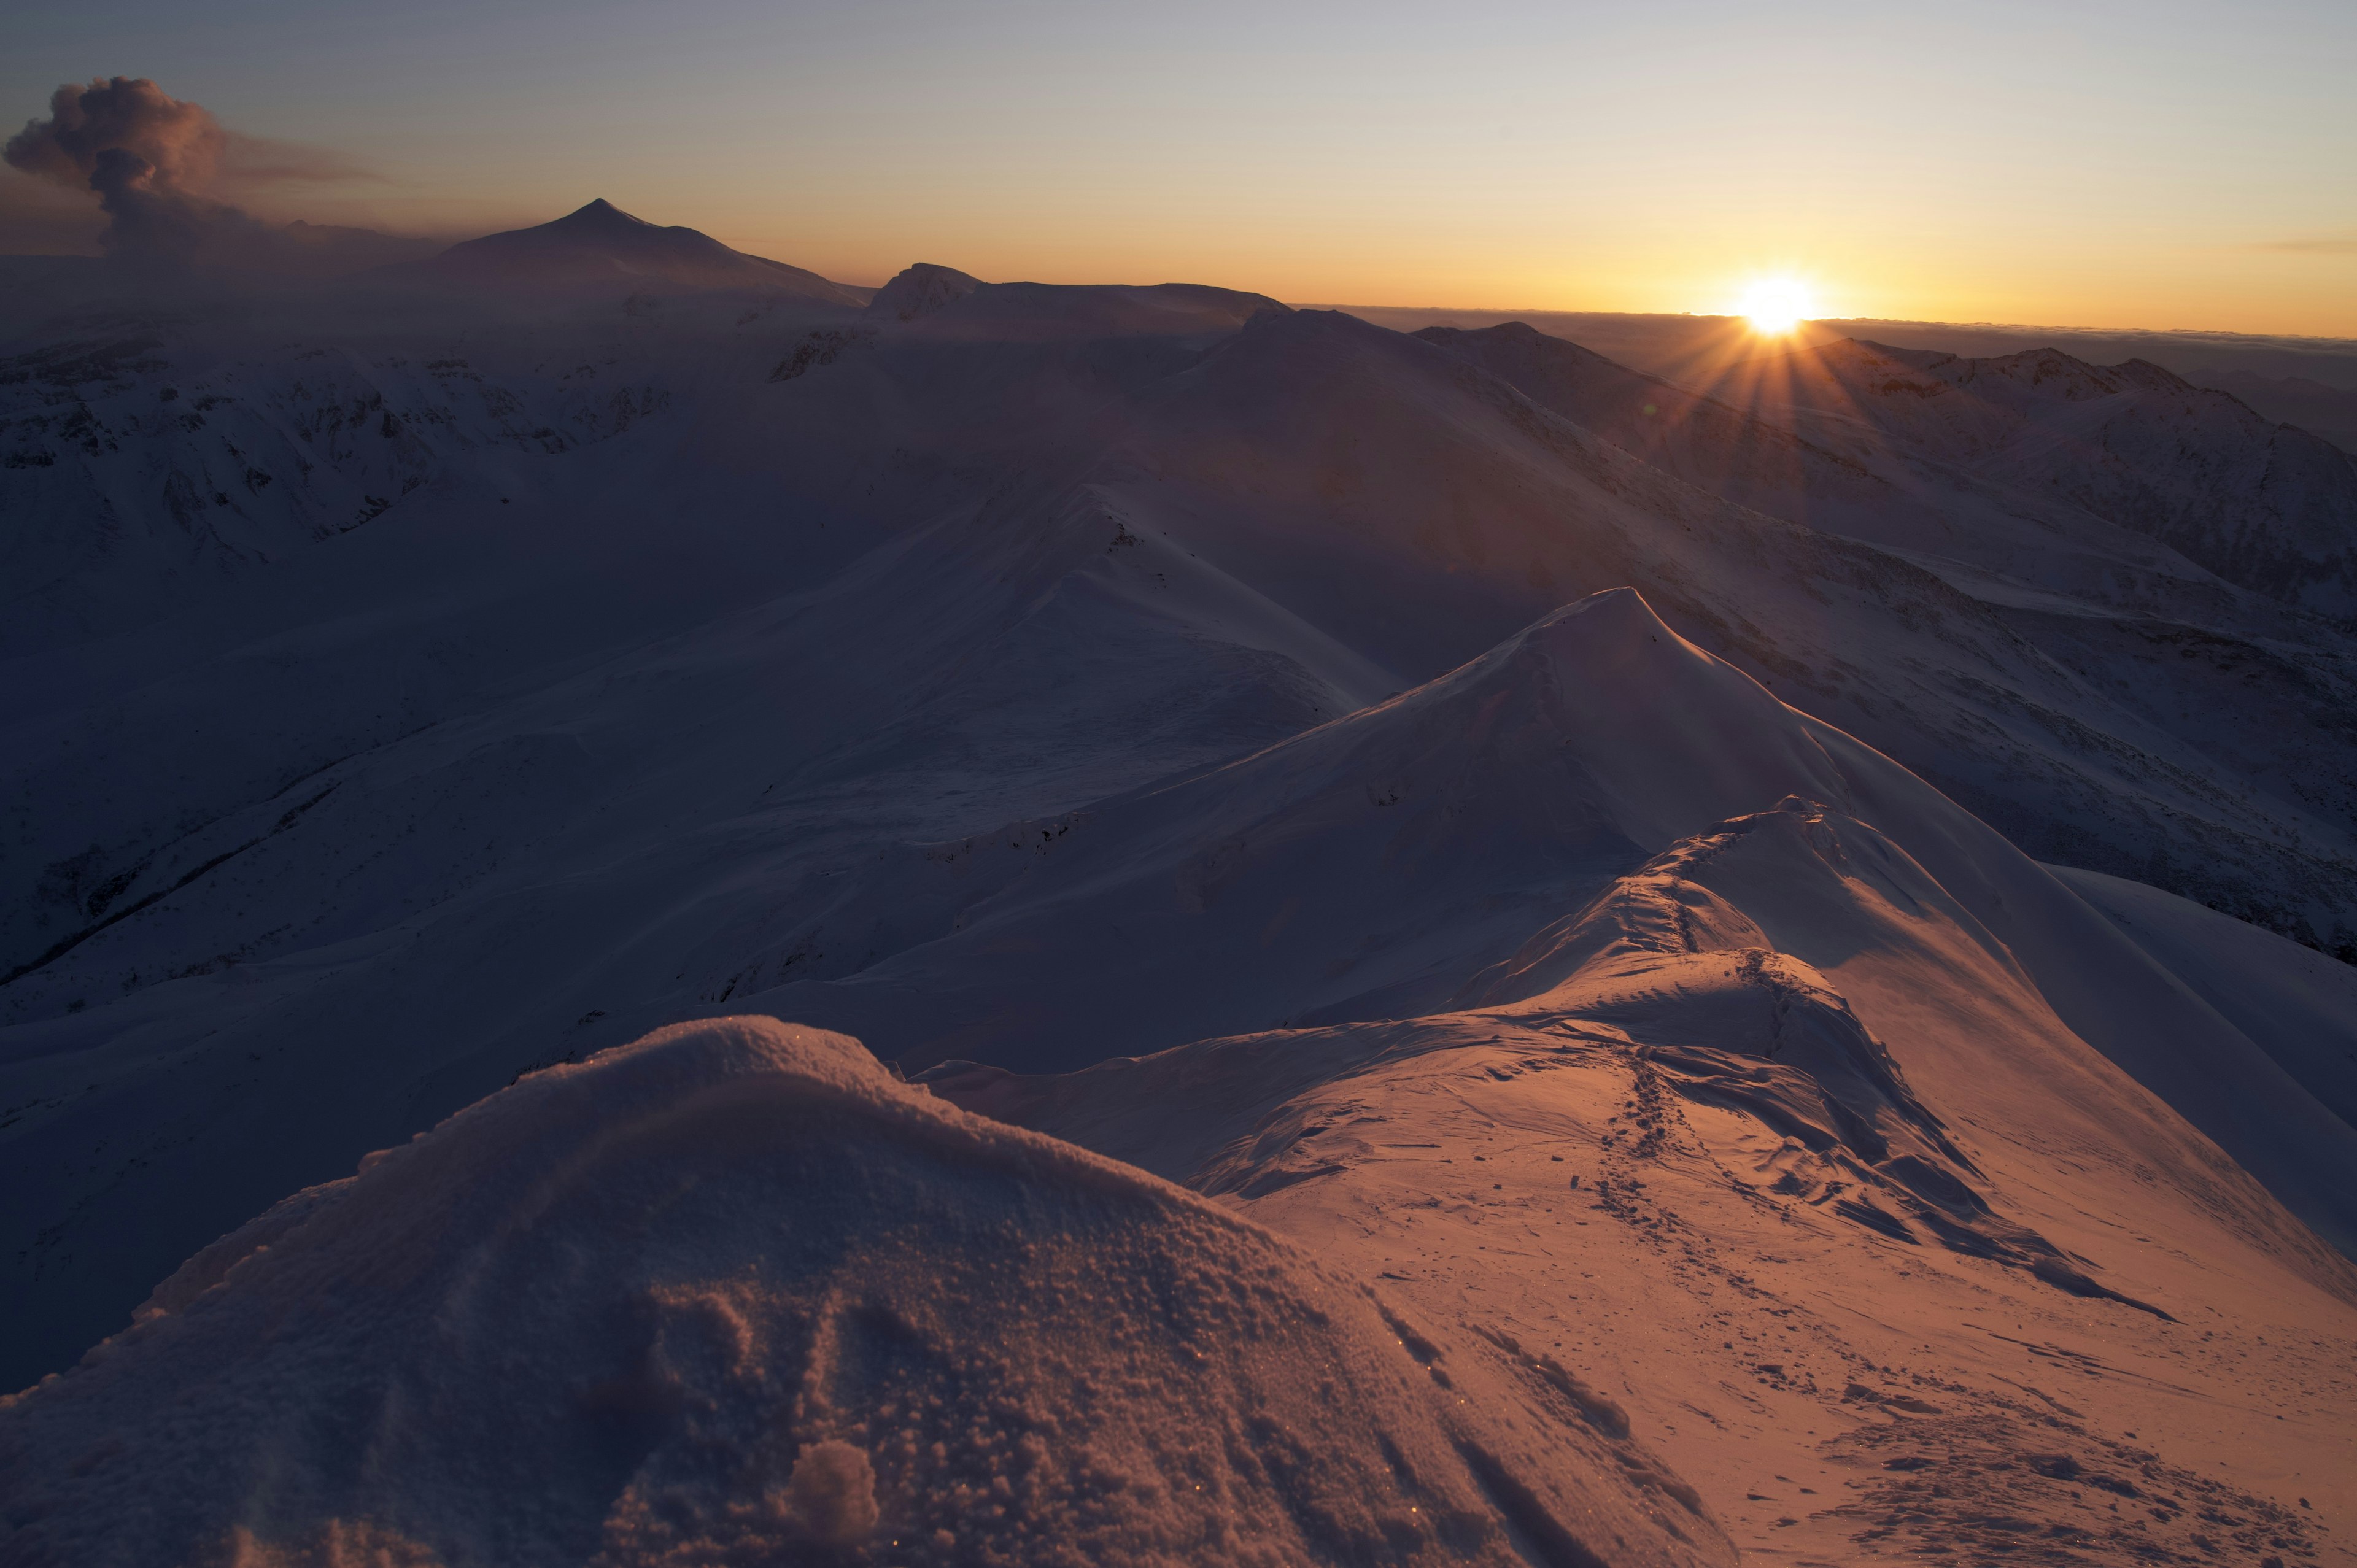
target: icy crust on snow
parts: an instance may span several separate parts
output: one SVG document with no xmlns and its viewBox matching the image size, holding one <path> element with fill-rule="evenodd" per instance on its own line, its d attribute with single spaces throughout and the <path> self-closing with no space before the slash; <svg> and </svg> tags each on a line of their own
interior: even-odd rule
<svg viewBox="0 0 2357 1568">
<path fill-rule="evenodd" d="M 1554 1360 L 1492 1336 L 1486 1357 L 1457 1359 L 1367 1294 L 1206 1200 L 1055 1140 L 979 1119 L 895 1081 L 854 1040 L 758 1017 L 676 1026 L 589 1060 L 533 1075 L 209 1247 L 158 1289 L 136 1326 L 0 1408 L 1 1557 L 31 1563 L 1722 1563 L 1732 1556 L 1687 1489 L 1629 1444 L 1627 1417 Z"/>
</svg>

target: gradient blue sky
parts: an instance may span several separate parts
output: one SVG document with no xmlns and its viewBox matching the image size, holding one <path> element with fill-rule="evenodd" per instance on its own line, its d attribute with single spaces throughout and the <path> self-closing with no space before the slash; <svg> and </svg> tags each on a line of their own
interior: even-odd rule
<svg viewBox="0 0 2357 1568">
<path fill-rule="evenodd" d="M 336 0 L 91 0 L 14 9 L 0 70 L 0 112 L 14 123 L 41 113 L 55 85 L 102 74 L 146 75 L 242 132 L 338 149 L 382 177 L 239 194 L 262 211 L 465 233 L 552 217 L 594 197 L 851 281 L 873 282 L 920 257 L 998 278 L 1215 282 L 1304 300 L 1571 309 L 1721 311 L 1757 276 L 1796 274 L 1813 286 L 1819 314 L 2357 335 L 2357 4 L 2128 5 L 1352 4 L 364 4 Z"/>
</svg>

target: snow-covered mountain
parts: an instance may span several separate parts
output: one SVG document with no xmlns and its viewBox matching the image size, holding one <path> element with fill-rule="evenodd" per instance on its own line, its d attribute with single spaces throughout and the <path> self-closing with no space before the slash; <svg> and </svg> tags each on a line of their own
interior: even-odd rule
<svg viewBox="0 0 2357 1568">
<path fill-rule="evenodd" d="M 866 304 L 865 295 L 799 268 L 734 250 L 692 228 L 650 224 L 598 199 L 552 222 L 459 242 L 427 259 L 404 263 L 385 274 L 399 280 L 538 293 L 582 294 L 613 289 L 723 291 L 787 295 L 850 308 Z"/>
<path fill-rule="evenodd" d="M 560 296 L 383 287 L 61 320 L 10 343 L 11 449 L 49 456 L 0 471 L 13 583 L 0 730 L 10 841 L 0 872 L 0 1160 L 16 1385 L 70 1363 L 215 1237 L 482 1101 L 421 1145 L 469 1162 L 466 1126 L 578 1140 L 544 1083 L 623 1083 L 637 1055 L 539 1077 L 684 1018 L 754 1012 L 855 1036 L 950 1096 L 1220 1196 L 1416 1305 L 1428 1367 L 1503 1378 L 1646 1346 L 1610 1393 L 1748 1550 L 1775 1540 L 1735 1454 L 1846 1469 L 1865 1494 L 1826 1512 L 1820 1549 L 1901 1530 L 1914 1469 L 1881 1467 L 1921 1403 L 1955 1418 L 1925 1439 L 2013 1469 L 1953 1496 L 2084 1531 L 2113 1555 L 2186 1549 L 2198 1507 L 2305 1549 L 2321 1538 L 2278 1491 L 2309 1444 L 2357 1438 L 2330 1346 L 2357 1346 L 2348 967 L 2315 950 L 2357 949 L 2350 632 L 2042 479 L 1894 424 L 1667 385 L 1526 330 L 1411 336 L 1226 289 L 996 285 L 920 265 L 866 302 L 621 275 Z M 271 1310 L 276 1263 L 258 1253 L 209 1296 L 8 1407 L 14 1432 L 94 1432 L 199 1355 L 276 1356 L 259 1341 L 175 1351 Z M 2023 1340 L 2088 1336 L 2104 1389 L 2005 1392 L 1958 1313 Z M 2220 1469 L 2206 1447 L 2233 1368 L 2310 1403 Z M 2180 1502 L 2132 1531 L 2014 1498 L 2085 1472 Z M 378 1345 L 328 1336 L 294 1350 L 372 1388 L 410 1377 L 394 1316 Z M 1526 1495 L 1449 1439 L 1502 1538 L 1531 1554 Z M 1526 1129 L 1484 1197 L 1450 1140 Z M 274 477 L 182 517 L 169 499 L 242 460 Z M 358 1495 L 319 1477 L 284 1527 L 324 1530 Z M 687 1273 L 616 1277 L 716 1281 L 752 1243 L 718 1232 Z M 391 1245 L 339 1206 L 316 1234 L 330 1251 Z M 1661 1487 L 1616 1480 L 1599 1495 L 1670 1520 Z M 1842 1369 L 1759 1349 L 1803 1326 Z M 2233 427 L 2195 409 L 2185 430 L 2242 465 Z M 1895 1305 L 1870 1334 L 1836 1305 L 1881 1293 Z M 689 1179 L 654 1150 L 612 1183 Z M 274 1439 L 254 1426 L 206 1462 L 237 1466 Z M 68 1468 L 69 1520 L 113 1494 Z M 1493 1098 L 1543 1082 L 1567 1094 L 1525 1114 Z M 1652 1363 L 1726 1324 L 1674 1377 Z M 487 1238 L 483 1269 L 536 1267 Z"/>
<path fill-rule="evenodd" d="M 854 1030 L 916 1069 L 954 1052 L 1011 1069 L 1069 1068 L 1176 1041 L 1285 1026 L 1418 1016 L 1537 994 L 1561 983 L 1598 944 L 1591 901 L 1650 865 L 1715 859 L 1720 822 L 1778 809 L 1803 823 L 1853 897 L 1857 861 L 1909 863 L 1906 907 L 1940 907 L 2053 1012 L 2071 1036 L 2162 1097 L 2334 1243 L 2357 1252 L 2357 1132 L 2325 1102 L 2348 1103 L 2357 1070 L 2302 1051 L 2287 1067 L 2017 849 L 1886 757 L 1804 716 L 1664 627 L 1635 592 L 1619 589 L 1568 607 L 1458 671 L 1227 766 L 959 844 L 928 846 L 899 874 L 867 878 L 856 904 L 821 908 L 731 993 L 763 1010 Z M 845 941 L 900 950 L 836 981 L 757 989 Z M 1713 952 L 1796 950 L 1751 932 L 1706 944 Z M 2064 1063 L 2042 1051 L 2019 1093 L 2057 1081 Z M 1673 936 L 1693 900 L 1652 890 Z M 2275 1227 L 2260 1208 L 2237 1222 L 2254 1235 Z M 1721 1036 L 1691 1026 L 1670 1037 L 1695 1043 Z M 1607 923 L 1616 934 L 1633 917 L 1617 904 Z"/>
<path fill-rule="evenodd" d="M 811 1561 L 1081 1565 L 1120 1562 L 1524 1563 L 1534 1541 L 1546 1561 L 1702 1565 L 1734 1560 L 1697 1498 L 1631 1438 L 1624 1414 L 1545 1353 L 1485 1341 L 1443 1354 L 1370 1289 L 1222 1208 L 1132 1168 L 951 1108 L 895 1082 L 855 1041 L 745 1018 L 682 1027 L 513 1087 L 338 1182 L 294 1196 L 194 1258 L 78 1373 L 0 1409 L 0 1455 L 15 1498 L 44 1498 L 6 1537 L 12 1560 L 160 1565 L 227 1560 L 535 1563 Z"/>
<path fill-rule="evenodd" d="M 2202 388 L 2143 360 L 2098 368 L 2052 348 L 1979 360 L 1846 339 L 1775 360 L 1735 365 L 1706 390 L 1823 436 L 1862 424 L 1913 452 L 2011 489 L 2058 499 L 2160 542 L 2222 578 L 2281 600 L 2345 618 L 2357 613 L 2357 458 L 2309 433 L 2263 418 L 2230 393 Z"/>
</svg>

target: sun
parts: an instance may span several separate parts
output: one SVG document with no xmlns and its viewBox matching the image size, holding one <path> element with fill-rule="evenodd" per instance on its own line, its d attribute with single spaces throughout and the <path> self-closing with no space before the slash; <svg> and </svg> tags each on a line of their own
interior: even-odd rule
<svg viewBox="0 0 2357 1568">
<path fill-rule="evenodd" d="M 1771 278 L 1756 281 L 1746 289 L 1739 309 L 1754 332 L 1765 336 L 1788 335 L 1811 315 L 1814 306 L 1808 286 L 1791 278 Z"/>
</svg>

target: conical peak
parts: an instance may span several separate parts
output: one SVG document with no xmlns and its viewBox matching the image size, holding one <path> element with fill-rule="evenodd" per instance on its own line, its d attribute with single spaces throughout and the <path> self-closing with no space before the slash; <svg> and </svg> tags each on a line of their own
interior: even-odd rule
<svg viewBox="0 0 2357 1568">
<path fill-rule="evenodd" d="M 1678 690 L 1680 703 L 1732 702 L 1740 709 L 1781 707 L 1747 677 L 1688 642 L 1663 623 L 1636 588 L 1623 586 L 1599 591 L 1552 612 L 1468 663 L 1374 710 L 1484 701 L 1483 693 L 1501 687 L 1553 690 L 1579 713 L 1645 706 Z"/>
<path fill-rule="evenodd" d="M 1662 621 L 1641 593 L 1630 585 L 1599 591 L 1557 609 L 1535 623 L 1523 634 L 1525 642 L 1561 656 L 1573 655 L 1589 660 L 1601 655 L 1623 658 L 1658 649 L 1663 656 L 1696 651 Z"/>
<path fill-rule="evenodd" d="M 652 228 L 657 227 L 618 208 L 603 199 L 596 199 L 548 226 L 563 225 L 568 228 Z"/>
</svg>

